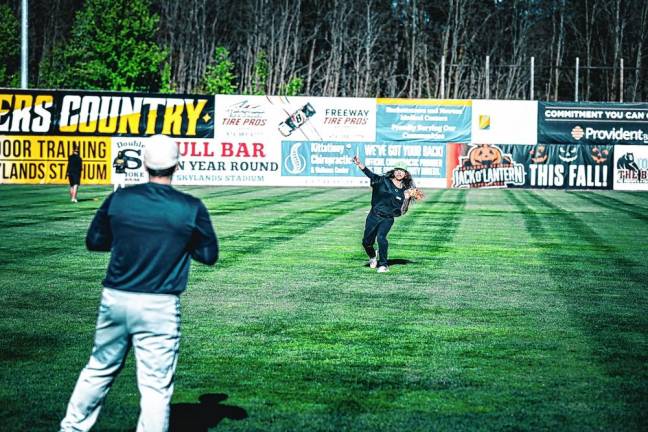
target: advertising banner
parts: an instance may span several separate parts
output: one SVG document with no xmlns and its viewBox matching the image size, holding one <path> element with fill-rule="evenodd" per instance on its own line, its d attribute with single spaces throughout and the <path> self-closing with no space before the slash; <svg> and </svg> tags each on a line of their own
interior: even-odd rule
<svg viewBox="0 0 648 432">
<path fill-rule="evenodd" d="M 507 144 L 501 145 L 483 144 L 481 145 L 462 145 L 452 153 L 458 155 L 448 168 L 448 186 L 454 188 L 510 188 L 514 187 L 576 189 L 611 189 L 614 183 L 613 174 L 613 160 L 614 146 L 545 145 L 515 145 Z"/>
<path fill-rule="evenodd" d="M 78 146 L 83 163 L 81 178 L 82 183 L 97 184 L 111 184 L 109 165 L 111 146 L 111 139 L 106 137 L 89 137 L 81 136 L 75 137 L 16 135 L 12 136 L 0 135 L 0 183 L 15 184 L 68 184 L 67 169 L 68 157 L 72 153 L 74 146 Z"/>
<path fill-rule="evenodd" d="M 409 170 L 420 186 L 468 188 L 511 187 L 646 190 L 648 150 L 648 104 L 581 103 L 481 100 L 434 100 L 222 95 L 215 96 L 130 93 L 0 89 L 0 183 L 67 184 L 67 159 L 77 145 L 83 160 L 82 183 L 132 185 L 148 180 L 141 155 L 150 135 L 163 134 L 175 138 L 182 157 L 173 181 L 179 185 L 341 186 L 367 186 L 368 180 L 351 161 L 357 154 L 373 172 L 380 174 L 399 166 Z"/>
<path fill-rule="evenodd" d="M 112 183 L 123 187 L 148 181 L 148 174 L 145 169 L 142 157 L 146 139 L 144 138 L 126 138 L 117 137 L 112 140 L 111 153 L 111 173 Z"/>
<path fill-rule="evenodd" d="M 352 174 L 356 170 L 350 159 L 364 150 L 361 143 L 374 143 L 376 114 L 375 99 L 360 98 L 295 97 L 218 95 L 216 99 L 215 122 L 215 139 L 208 160 L 214 163 L 218 172 L 216 177 L 221 184 L 250 185 L 292 185 L 296 186 L 325 185 L 351 186 L 365 184 L 365 179 Z"/>
<path fill-rule="evenodd" d="M 621 144 L 648 144 L 648 103 L 597 103 L 539 102 L 538 117 L 538 143 L 545 144 L 581 144 L 598 145 Z"/>
<path fill-rule="evenodd" d="M 371 171 L 381 174 L 396 167 L 407 169 L 416 180 L 417 185 L 429 187 L 445 187 L 445 144 L 431 143 L 367 143 L 333 142 L 293 142 L 283 141 L 282 146 L 282 177 L 348 177 L 347 185 L 367 185 L 367 178 L 352 162 L 353 157 L 357 155 Z"/>
<path fill-rule="evenodd" d="M 648 146 L 616 146 L 614 152 L 614 189 L 619 190 L 648 190 Z"/>
<path fill-rule="evenodd" d="M 40 134 L 44 135 L 101 136 L 147 136 L 157 134 L 163 134 L 175 137 L 213 137 L 213 96 L 164 95 L 104 92 L 71 92 L 34 90 L 0 90 L 0 134 L 13 135 Z"/>
<path fill-rule="evenodd" d="M 100 184 L 109 184 L 113 181 L 128 184 L 146 180 L 141 161 L 142 139 L 153 134 L 164 134 L 177 138 L 192 139 L 213 137 L 214 99 L 210 96 L 140 94 L 135 93 L 28 90 L 0 89 L 0 183 L 66 183 L 67 160 L 74 147 L 78 145 L 83 163 L 81 183 Z"/>
<path fill-rule="evenodd" d="M 537 136 L 538 103 L 534 101 L 481 100 L 472 100 L 472 126 L 471 141 L 475 144 L 537 144 Z"/>
<path fill-rule="evenodd" d="M 375 140 L 375 99 L 363 98 L 292 97 L 271 96 L 216 95 L 215 138 L 225 141 L 243 137 L 279 141 L 286 140 L 371 142 Z"/>
<path fill-rule="evenodd" d="M 402 99 L 377 99 L 377 124 L 376 141 L 381 142 L 412 142 L 421 141 L 441 143 L 456 142 L 471 142 L 471 108 L 472 102 L 468 100 Z"/>
</svg>

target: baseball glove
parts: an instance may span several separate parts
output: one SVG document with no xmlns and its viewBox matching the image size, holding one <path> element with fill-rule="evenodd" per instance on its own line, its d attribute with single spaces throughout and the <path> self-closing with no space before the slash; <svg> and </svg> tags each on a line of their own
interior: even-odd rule
<svg viewBox="0 0 648 432">
<path fill-rule="evenodd" d="M 423 191 L 418 188 L 410 188 L 412 189 L 408 189 L 408 190 L 410 197 L 411 198 L 415 200 L 421 200 L 425 197 Z"/>
</svg>

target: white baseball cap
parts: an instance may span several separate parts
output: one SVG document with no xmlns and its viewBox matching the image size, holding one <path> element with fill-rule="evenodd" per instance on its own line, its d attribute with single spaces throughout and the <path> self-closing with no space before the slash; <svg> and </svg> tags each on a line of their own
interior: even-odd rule
<svg viewBox="0 0 648 432">
<path fill-rule="evenodd" d="M 143 155 L 144 164 L 150 169 L 161 170 L 173 167 L 178 163 L 179 157 L 179 151 L 178 146 L 173 139 L 165 135 L 158 134 L 148 138 L 145 147 Z"/>
</svg>

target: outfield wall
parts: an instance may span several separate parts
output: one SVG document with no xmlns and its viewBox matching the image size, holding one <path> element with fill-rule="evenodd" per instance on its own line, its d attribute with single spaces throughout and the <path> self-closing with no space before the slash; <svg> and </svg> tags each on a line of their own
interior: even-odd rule
<svg viewBox="0 0 648 432">
<path fill-rule="evenodd" d="M 367 178 L 350 162 L 356 154 L 375 172 L 382 172 L 395 166 L 407 166 L 420 186 L 444 188 L 485 188 L 502 187 L 590 189 L 648 190 L 648 104 L 536 102 L 532 101 L 339 98 L 219 95 L 213 96 L 103 92 L 80 92 L 0 89 L 0 184 L 64 184 L 67 158 L 76 143 L 80 146 L 85 169 L 81 181 L 86 184 L 137 183 L 147 180 L 141 159 L 142 149 L 150 135 L 162 133 L 176 138 L 183 158 L 174 183 L 186 185 L 367 186 Z"/>
</svg>

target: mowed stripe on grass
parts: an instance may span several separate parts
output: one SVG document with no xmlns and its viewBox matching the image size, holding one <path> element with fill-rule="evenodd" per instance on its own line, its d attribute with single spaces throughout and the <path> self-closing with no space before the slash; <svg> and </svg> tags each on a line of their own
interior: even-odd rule
<svg viewBox="0 0 648 432">
<path fill-rule="evenodd" d="M 182 187 L 205 200 L 221 240 L 222 262 L 214 268 L 194 265 L 189 290 L 183 297 L 183 337 L 174 402 L 196 403 L 203 393 L 226 393 L 230 398 L 222 403 L 247 410 L 247 420 L 222 420 L 217 430 L 592 430 L 597 429 L 640 430 L 640 415 L 646 409 L 646 262 L 648 228 L 641 216 L 647 194 L 540 191 L 428 191 L 428 199 L 397 220 L 390 236 L 391 273 L 378 274 L 367 267 L 360 241 L 371 194 L 367 189 L 246 188 Z M 10 236 L 0 250 L 2 320 L 0 338 L 3 347 L 0 398 L 3 430 L 52 430 L 60 418 L 77 375 L 89 355 L 101 280 L 108 256 L 83 251 L 83 236 L 94 211 L 110 190 L 84 187 L 78 207 L 66 202 L 64 187 L 2 187 L 6 205 L 1 207 L 4 236 Z M 130 360 L 110 394 L 96 430 L 126 430 L 134 426 L 138 408 L 133 366 Z M 20 215 L 11 225 L 14 206 Z"/>
</svg>

